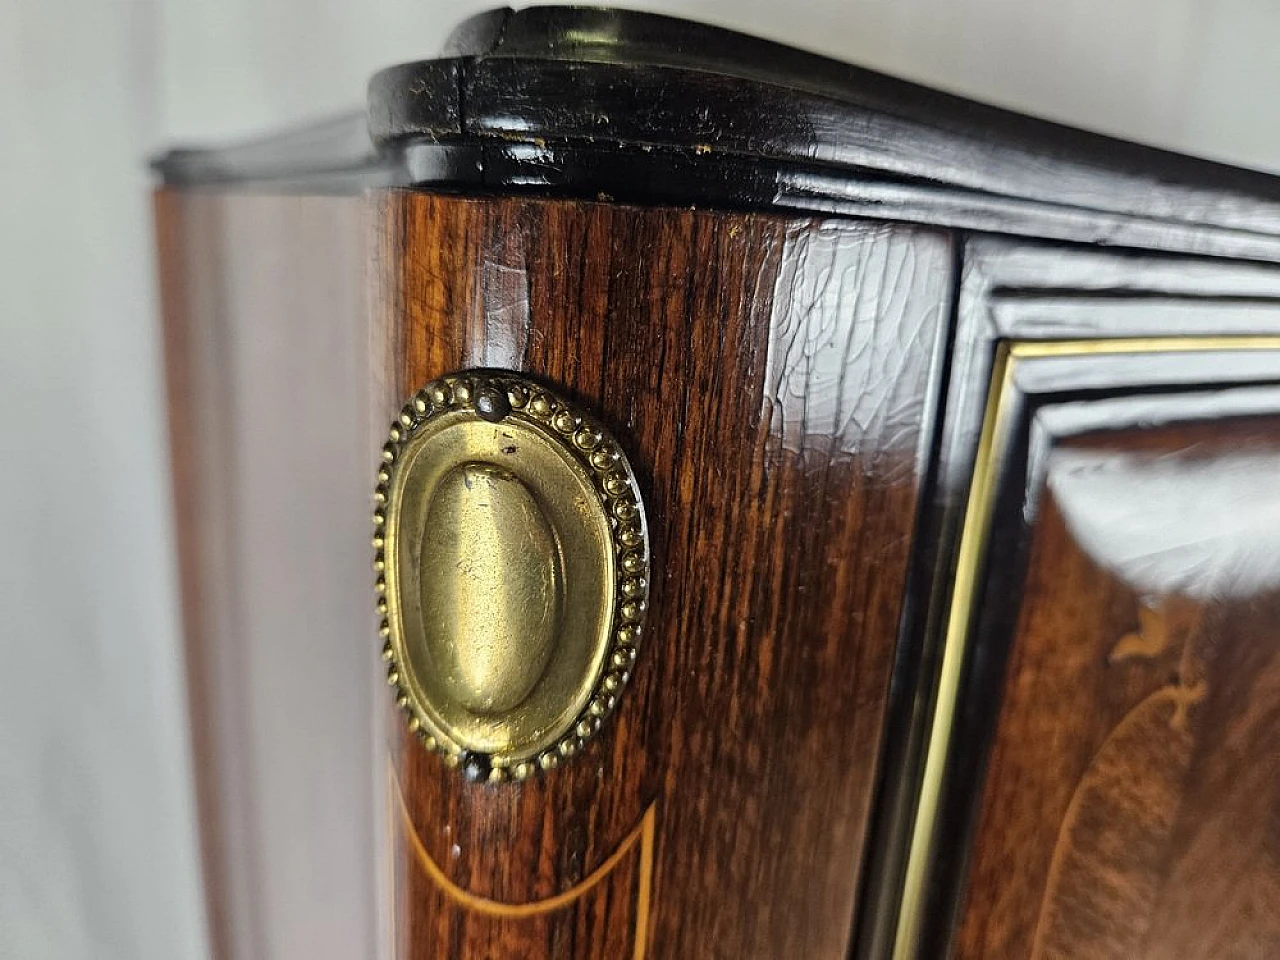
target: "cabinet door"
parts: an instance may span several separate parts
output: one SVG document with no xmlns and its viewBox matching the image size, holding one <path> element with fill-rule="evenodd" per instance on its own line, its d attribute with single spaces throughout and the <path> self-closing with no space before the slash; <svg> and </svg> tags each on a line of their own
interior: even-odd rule
<svg viewBox="0 0 1280 960">
<path fill-rule="evenodd" d="M 958 929 L 958 957 L 1216 958 L 1277 956 L 1280 937 L 1280 602 L 1280 389 L 1268 386 L 1099 400 L 1056 399 L 1029 405 L 1022 418 L 1026 433 L 993 437 L 987 455 L 1005 455 L 1003 477 L 974 495 L 997 497 L 990 525 L 969 527 L 989 555 L 984 580 L 974 591 L 972 695 L 999 697 L 985 780 L 981 785 Z M 1010 447 L 1026 443 L 1023 463 Z"/>
<path fill-rule="evenodd" d="M 1109 255 L 1013 250 L 994 244 L 966 281 L 938 500 L 954 512 L 953 553 L 943 551 L 947 593 L 936 635 L 935 710 L 925 730 L 896 955 L 974 958 L 1260 958 L 1280 955 L 1280 440 L 1280 354 L 1273 272 L 1250 268 L 1158 263 Z M 969 482 L 963 497 L 947 485 L 962 469 Z"/>
</svg>

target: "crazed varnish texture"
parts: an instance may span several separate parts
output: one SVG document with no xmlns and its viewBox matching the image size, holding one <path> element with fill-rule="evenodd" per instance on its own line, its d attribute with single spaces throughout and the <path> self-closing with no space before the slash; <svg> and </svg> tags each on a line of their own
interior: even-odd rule
<svg viewBox="0 0 1280 960">
<path fill-rule="evenodd" d="M 499 366 L 546 379 L 593 410 L 620 440 L 637 471 L 649 512 L 653 562 L 651 605 L 634 677 L 613 718 L 577 757 L 528 783 L 490 786 L 467 783 L 394 723 L 390 772 L 395 851 L 395 937 L 399 958 L 843 958 L 847 950 L 919 488 L 950 286 L 951 240 L 945 233 L 899 226 L 550 200 L 472 199 L 393 191 L 375 199 L 374 376 L 388 423 L 405 398 L 436 376 L 468 366 Z"/>
<path fill-rule="evenodd" d="M 1276 540 L 1273 525 L 1253 533 L 1250 526 L 1275 524 L 1275 510 L 1245 519 L 1238 511 L 1272 499 L 1280 454 L 1275 417 L 1119 431 L 1076 438 L 1050 460 L 1047 491 L 1032 531 L 1029 560 L 974 846 L 958 940 L 957 957 L 1116 960 L 1260 960 L 1280 955 L 1280 571 L 1275 553 L 1250 547 Z M 1127 498 L 1129 521 L 1096 526 L 1096 514 L 1114 515 L 1117 498 Z M 1144 514 L 1157 528 L 1141 529 Z"/>
</svg>

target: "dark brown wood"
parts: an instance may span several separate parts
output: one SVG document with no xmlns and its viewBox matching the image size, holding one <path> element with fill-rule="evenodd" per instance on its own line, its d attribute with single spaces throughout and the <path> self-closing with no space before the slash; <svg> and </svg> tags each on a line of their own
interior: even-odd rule
<svg viewBox="0 0 1280 960">
<path fill-rule="evenodd" d="M 891 705 L 881 799 L 877 806 L 869 865 L 873 877 L 858 930 L 858 957 L 868 960 L 889 954 L 897 931 L 906 849 L 919 838 L 914 823 L 956 569 L 956 556 L 997 348 L 1000 342 L 1078 341 L 1094 349 L 1071 358 L 1020 363 L 1016 388 L 1022 399 L 1013 405 L 1018 437 L 1003 468 L 998 498 L 1002 517 L 983 581 L 995 613 L 974 631 L 959 696 L 940 803 L 934 823 L 935 845 L 921 888 L 919 957 L 944 956 L 955 932 L 976 811 L 976 784 L 982 784 L 1025 558 L 1024 472 L 1042 467 L 1047 426 L 1032 429 L 1030 417 L 1050 414 L 1053 400 L 1092 419 L 1079 430 L 1233 416 L 1232 396 L 1280 380 L 1280 358 L 1275 350 L 1111 354 L 1106 344 L 1118 338 L 1185 338 L 1280 334 L 1280 272 L 1268 266 L 1028 243 L 1000 237 L 965 236 L 956 323 L 932 489 L 927 495 L 895 682 L 902 695 Z M 1171 400 L 1161 392 L 1171 389 L 1190 398 L 1199 390 L 1209 391 L 1200 399 Z"/>
<path fill-rule="evenodd" d="M 1168 553 L 1167 536 L 1212 510 L 1221 530 L 1185 538 L 1178 551 L 1254 536 L 1241 522 L 1247 501 L 1264 531 L 1276 523 L 1270 480 L 1235 496 L 1280 450 L 1280 350 L 1168 344 L 1168 339 L 1280 335 L 1280 180 L 1067 130 L 722 31 L 630 12 L 540 9 L 491 13 L 463 27 L 442 59 L 390 69 L 371 84 L 369 126 L 338 124 L 219 152 L 176 151 L 157 166 L 171 184 L 252 183 L 242 194 L 192 190 L 159 205 L 183 586 L 215 950 L 237 960 L 272 953 L 368 955 L 377 883 L 400 958 L 640 958 L 860 957 L 1268 957 L 1279 954 L 1277 590 L 1271 549 L 1245 551 L 1206 588 L 1196 563 L 1153 585 L 1114 557 Z M 468 366 L 504 367 L 544 379 L 599 414 L 626 447 L 648 502 L 654 572 L 645 644 L 620 710 L 579 757 L 524 785 L 471 785 L 409 738 L 397 713 L 366 710 L 377 665 L 369 611 L 367 530 L 358 522 L 387 420 L 428 379 Z M 1079 340 L 1074 355 L 1020 360 L 1009 388 L 1009 443 L 994 460 L 995 516 L 960 647 L 949 645 L 955 577 L 988 394 L 1006 344 Z M 264 184 L 313 193 L 408 183 L 440 193 L 375 191 L 365 234 L 358 199 L 267 197 Z M 386 841 L 346 822 L 385 786 Z M 1130 487 L 1064 486 L 1079 465 L 1132 478 Z M 1130 530 L 1110 554 L 1080 519 L 1107 516 L 1101 531 Z M 1160 527 L 1125 528 L 1136 515 L 1180 505 Z M 372 278 L 370 331 L 357 298 L 363 264 Z M 1164 338 L 1141 352 L 1108 350 L 1115 338 Z M 940 677 L 955 681 L 955 708 L 937 712 Z M 947 749 L 929 753 L 936 721 L 951 725 Z M 905 864 L 928 850 L 914 887 Z"/>
<path fill-rule="evenodd" d="M 390 375 L 381 398 L 388 419 L 409 394 L 443 372 L 480 364 L 527 371 L 573 393 L 608 422 L 638 469 L 650 514 L 654 571 L 647 639 L 617 715 L 580 756 L 523 785 L 472 785 L 397 729 L 391 745 L 393 804 L 402 796 L 407 816 L 398 821 L 395 913 L 401 957 L 843 957 L 847 952 L 929 426 L 952 257 L 947 235 L 917 228 L 562 201 L 476 200 L 395 191 L 379 199 L 374 369 Z M 531 918 L 494 917 L 492 908 L 459 902 L 459 892 L 509 905 L 543 902 L 587 879 L 646 824 L 653 818 L 652 875 L 646 875 L 643 835 L 602 882 L 569 906 Z"/>
<path fill-rule="evenodd" d="M 1086 435 L 1068 441 L 1050 456 L 1022 594 L 1013 600 L 1017 615 L 957 943 L 957 958 L 1261 958 L 1280 956 L 1280 586 L 1275 557 L 1258 556 L 1239 532 L 1249 527 L 1223 493 L 1257 488 L 1258 476 L 1239 476 L 1243 464 L 1280 466 L 1280 418 L 1254 418 Z M 1120 470 L 1134 503 L 1153 516 L 1167 515 L 1171 527 L 1142 537 L 1143 521 L 1115 523 L 1111 543 L 1098 540 L 1099 517 L 1116 516 L 1116 484 L 1089 477 Z M 1184 498 L 1204 515 L 1180 535 L 1178 499 Z M 1215 536 L 1198 541 L 1205 515 Z"/>
</svg>

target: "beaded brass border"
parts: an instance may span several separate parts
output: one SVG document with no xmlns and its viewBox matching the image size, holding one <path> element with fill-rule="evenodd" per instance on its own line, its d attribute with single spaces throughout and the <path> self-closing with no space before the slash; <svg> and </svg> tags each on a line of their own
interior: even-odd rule
<svg viewBox="0 0 1280 960">
<path fill-rule="evenodd" d="M 616 707 L 619 694 L 629 680 L 636 659 L 648 600 L 650 558 L 646 514 L 635 476 L 621 448 L 599 422 L 550 389 L 511 372 L 489 370 L 466 370 L 431 381 L 406 403 L 391 426 L 382 453 L 374 496 L 374 557 L 376 604 L 388 681 L 410 729 L 426 748 L 440 754 L 448 766 L 461 767 L 470 779 L 494 782 L 525 779 L 537 770 L 550 770 L 579 751 Z M 497 757 L 472 755 L 434 725 L 404 679 L 392 638 L 394 599 L 389 597 L 387 552 L 390 502 L 400 456 L 423 428 L 442 415 L 461 412 L 494 423 L 508 418 L 534 425 L 546 435 L 556 437 L 589 476 L 611 530 L 615 577 L 609 647 L 587 703 L 551 747 L 527 756 Z"/>
</svg>

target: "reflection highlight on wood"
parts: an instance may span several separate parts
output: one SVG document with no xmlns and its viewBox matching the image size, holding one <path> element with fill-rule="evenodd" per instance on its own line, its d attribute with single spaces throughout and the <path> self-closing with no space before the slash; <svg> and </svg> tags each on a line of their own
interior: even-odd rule
<svg viewBox="0 0 1280 960">
<path fill-rule="evenodd" d="M 369 634 L 367 592 L 352 588 L 368 581 L 367 502 L 372 449 L 366 446 L 368 334 L 363 325 L 366 262 L 365 209 L 361 198 L 163 189 L 156 196 L 183 627 L 197 806 L 211 951 L 220 960 L 272 957 L 367 957 L 380 927 L 378 886 L 380 787 L 376 701 L 384 692 L 363 638 Z M 325 732 L 298 720 L 314 703 Z"/>
<path fill-rule="evenodd" d="M 654 843 L 640 850 L 652 887 L 615 868 L 571 908 L 508 922 L 466 913 L 418 868 L 408 837 L 400 837 L 397 916 L 404 957 L 587 959 L 630 955 L 635 924 L 645 925 L 653 957 L 764 960 L 787 956 L 842 960 L 848 953 L 898 627 L 937 383 L 953 261 L 951 238 L 942 232 L 874 223 L 557 200 L 452 197 L 390 191 L 376 202 L 375 332 L 388 421 L 403 398 L 444 371 L 490 362 L 513 366 L 579 399 L 609 427 L 635 467 L 648 507 L 654 566 L 649 612 L 630 686 L 607 724 L 577 755 L 515 788 L 469 784 L 405 735 L 390 743 L 393 761 L 421 846 L 459 888 L 497 904 L 538 903 L 577 885 L 613 855 L 655 803 Z"/>
<path fill-rule="evenodd" d="M 1133 960 L 1280 956 L 1280 834 L 1274 832 L 1280 797 L 1280 593 L 1273 589 L 1195 597 L 1144 594 L 1085 549 L 1054 494 L 1053 471 L 1127 457 L 1134 498 L 1160 497 L 1165 484 L 1142 487 L 1142 462 L 1152 463 L 1152 478 L 1164 477 L 1170 458 L 1188 458 L 1205 484 L 1201 510 L 1228 509 L 1212 492 L 1231 488 L 1213 480 L 1213 463 L 1231 470 L 1241 451 L 1270 456 L 1280 447 L 1280 418 L 1260 416 L 1195 424 L 1149 425 L 1060 439 L 1057 447 L 1071 456 L 1048 459 L 1047 488 L 1030 523 L 1026 580 L 1014 598 L 1016 616 L 1001 708 L 982 798 L 957 940 L 959 960 L 1027 956 L 1037 960 Z M 1088 491 L 1111 488 L 1075 486 L 1072 511 L 1089 510 Z"/>
</svg>

